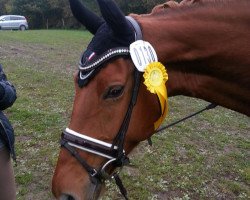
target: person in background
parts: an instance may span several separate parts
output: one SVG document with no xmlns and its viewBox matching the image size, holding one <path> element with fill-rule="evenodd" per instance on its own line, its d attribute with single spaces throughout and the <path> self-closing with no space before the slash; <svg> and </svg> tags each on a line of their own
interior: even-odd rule
<svg viewBox="0 0 250 200">
<path fill-rule="evenodd" d="M 16 200 L 16 189 L 13 168 L 11 161 L 11 156 L 15 162 L 15 158 L 16 159 L 14 147 L 14 131 L 9 121 L 2 111 L 11 106 L 12 106 L 16 99 L 16 91 L 13 85 L 8 81 L 6 76 L 3 71 L 1 64 L 0 65 L 0 200 Z"/>
</svg>

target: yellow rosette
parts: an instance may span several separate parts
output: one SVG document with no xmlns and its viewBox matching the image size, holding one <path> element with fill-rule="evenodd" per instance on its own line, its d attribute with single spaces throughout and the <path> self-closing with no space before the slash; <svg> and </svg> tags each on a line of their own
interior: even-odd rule
<svg viewBox="0 0 250 200">
<path fill-rule="evenodd" d="M 167 105 L 167 90 L 165 84 L 168 79 L 168 75 L 164 66 L 159 62 L 154 62 L 152 63 L 151 63 L 147 66 L 143 75 L 144 79 L 145 79 L 144 83 L 147 87 L 148 90 L 152 93 L 157 94 L 158 98 L 160 102 L 161 108 L 161 116 L 154 124 L 155 131 L 157 129 L 158 129 L 162 122 L 166 116 L 168 110 Z"/>
</svg>

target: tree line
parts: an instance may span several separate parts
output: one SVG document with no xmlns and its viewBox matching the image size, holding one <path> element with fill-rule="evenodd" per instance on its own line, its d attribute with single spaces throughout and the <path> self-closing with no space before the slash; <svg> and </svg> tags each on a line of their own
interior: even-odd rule
<svg viewBox="0 0 250 200">
<path fill-rule="evenodd" d="M 81 27 L 79 23 L 75 20 L 71 13 L 68 0 L 0 0 L 0 15 L 13 14 L 22 15 L 26 17 L 29 23 L 29 27 L 32 29 L 41 29 L 48 28 L 46 29 L 55 28 L 77 28 Z M 165 2 L 167 0 L 142 0 L 138 1 L 132 0 L 114 0 L 119 6 L 125 14 L 134 13 L 140 14 L 149 12 L 155 5 Z M 89 9 L 98 14 L 100 13 L 98 7 L 96 0 L 82 0 L 83 2 Z"/>
</svg>

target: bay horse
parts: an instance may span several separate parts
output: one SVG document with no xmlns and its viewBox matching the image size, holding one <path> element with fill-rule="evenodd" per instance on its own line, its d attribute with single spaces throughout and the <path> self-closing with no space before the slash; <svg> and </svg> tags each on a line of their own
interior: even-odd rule
<svg viewBox="0 0 250 200">
<path fill-rule="evenodd" d="M 97 0 L 103 19 L 89 10 L 77 0 L 70 0 L 70 5 L 74 15 L 94 36 L 80 60 L 79 71 L 74 75 L 75 95 L 72 114 L 69 125 L 62 134 L 60 153 L 52 182 L 52 188 L 55 198 L 63 200 L 82 200 L 97 199 L 103 189 L 105 179 L 113 177 L 125 198 L 127 199 L 126 192 L 119 177 L 114 169 L 128 163 L 128 155 L 138 143 L 149 138 L 155 131 L 154 123 L 161 117 L 162 111 L 158 96 L 149 92 L 143 82 L 142 72 L 137 70 L 133 61 L 131 60 L 129 46 L 137 40 L 147 41 L 153 46 L 160 62 L 166 66 L 168 77 L 166 84 L 168 96 L 184 95 L 205 100 L 250 116 L 250 14 L 249 10 L 250 0 L 228 1 L 196 1 L 192 4 L 171 7 L 168 3 L 158 6 L 149 14 L 140 15 L 132 14 L 127 18 L 112 0 Z"/>
</svg>

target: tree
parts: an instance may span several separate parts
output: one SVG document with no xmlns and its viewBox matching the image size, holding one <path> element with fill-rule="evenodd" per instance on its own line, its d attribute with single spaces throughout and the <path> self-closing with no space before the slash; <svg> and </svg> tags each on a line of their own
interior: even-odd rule
<svg viewBox="0 0 250 200">
<path fill-rule="evenodd" d="M 59 2 L 59 0 L 14 0 L 13 4 L 14 10 L 13 8 L 14 13 L 17 13 L 23 15 L 27 17 L 31 28 L 47 28 L 55 26 L 58 24 L 58 20 L 61 20 L 63 13 L 64 10 L 62 5 L 64 4 L 65 5 L 67 1 L 68 0 L 63 0 Z"/>
<path fill-rule="evenodd" d="M 29 23 L 29 26 L 31 29 L 36 28 L 77 28 L 82 27 L 74 18 L 71 13 L 68 0 L 0 0 L 0 15 L 7 14 L 13 14 L 24 15 L 27 19 Z M 130 13 L 138 13 L 138 14 L 150 12 L 153 7 L 158 4 L 167 1 L 165 0 L 142 0 L 138 1 L 132 0 L 114 0 L 119 6 L 126 15 Z M 100 13 L 97 2 L 94 0 L 81 0 L 87 8 L 99 15 Z"/>
<path fill-rule="evenodd" d="M 0 0 L 0 15 L 4 15 L 10 13 L 12 10 L 12 1 L 10 0 Z"/>
<path fill-rule="evenodd" d="M 141 14 L 150 12 L 155 5 L 166 2 L 166 0 L 142 0 L 138 1 L 130 0 L 115 0 L 120 7 L 124 12 L 125 14 L 134 13 Z"/>
</svg>

